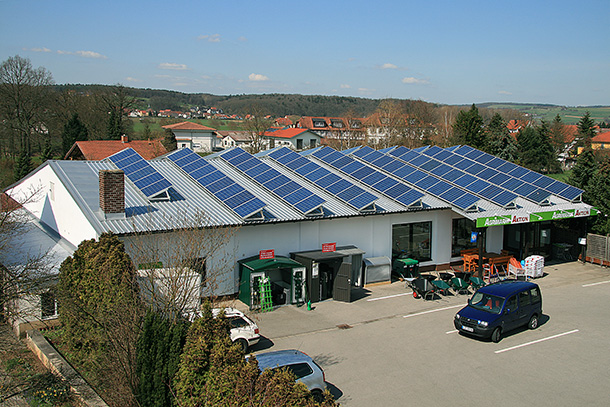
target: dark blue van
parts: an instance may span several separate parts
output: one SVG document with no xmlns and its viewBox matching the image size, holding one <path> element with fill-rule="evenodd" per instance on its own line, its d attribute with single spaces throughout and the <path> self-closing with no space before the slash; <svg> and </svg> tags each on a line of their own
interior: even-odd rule
<svg viewBox="0 0 610 407">
<path fill-rule="evenodd" d="M 539 324 L 539 319 L 542 315 L 542 299 L 539 285 L 530 282 L 511 280 L 485 286 L 476 291 L 470 299 L 467 306 L 463 308 L 455 315 L 454 322 L 455 328 L 464 333 L 485 338 L 490 338 L 494 342 L 499 342 L 505 332 L 526 325 L 531 329 L 536 329 Z"/>
</svg>

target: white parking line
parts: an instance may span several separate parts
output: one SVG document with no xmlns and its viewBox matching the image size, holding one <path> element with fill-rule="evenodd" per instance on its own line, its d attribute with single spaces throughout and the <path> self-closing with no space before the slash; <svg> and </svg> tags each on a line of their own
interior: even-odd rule
<svg viewBox="0 0 610 407">
<path fill-rule="evenodd" d="M 581 286 L 583 287 L 587 287 L 603 284 L 610 283 L 610 280 L 606 281 L 604 281 L 595 283 L 585 284 Z"/>
<path fill-rule="evenodd" d="M 442 308 L 431 310 L 426 311 L 408 315 L 403 316 L 403 318 L 407 318 L 415 316 L 417 316 L 434 312 L 446 310 L 460 307 L 460 308 L 464 307 L 464 303 L 459 305 Z"/>
<path fill-rule="evenodd" d="M 414 293 L 412 292 L 408 292 L 406 293 L 398 294 L 375 298 L 369 299 L 366 300 L 369 301 L 374 301 L 391 298 L 403 296 L 407 295 L 411 295 Z"/>
<path fill-rule="evenodd" d="M 460 332 L 457 330 L 453 330 L 451 331 L 447 331 L 446 334 L 451 334 Z"/>
<path fill-rule="evenodd" d="M 570 334 L 580 331 L 577 329 L 574 330 L 570 331 L 544 338 L 534 341 L 515 346 L 495 351 L 496 354 L 516 349 L 534 344 L 548 340 L 553 339 Z"/>
</svg>

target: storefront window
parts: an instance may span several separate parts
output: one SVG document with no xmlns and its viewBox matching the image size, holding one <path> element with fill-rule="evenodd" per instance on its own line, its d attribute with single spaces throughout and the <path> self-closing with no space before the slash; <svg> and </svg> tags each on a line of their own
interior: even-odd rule
<svg viewBox="0 0 610 407">
<path fill-rule="evenodd" d="M 393 257 L 413 258 L 421 262 L 431 260 L 432 222 L 415 223 L 399 225 L 393 225 L 392 235 L 393 247 Z"/>
<path fill-rule="evenodd" d="M 471 234 L 475 229 L 476 225 L 474 221 L 466 218 L 459 219 L 454 219 L 452 229 L 452 257 L 459 257 L 461 251 L 466 249 L 477 248 L 477 242 L 471 242 Z"/>
</svg>

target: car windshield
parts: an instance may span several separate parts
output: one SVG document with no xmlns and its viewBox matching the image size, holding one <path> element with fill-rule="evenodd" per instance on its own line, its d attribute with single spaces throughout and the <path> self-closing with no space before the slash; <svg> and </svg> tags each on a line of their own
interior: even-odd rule
<svg viewBox="0 0 610 407">
<path fill-rule="evenodd" d="M 469 301 L 469 306 L 476 309 L 496 314 L 500 314 L 504 302 L 504 298 L 488 294 L 484 294 L 479 292 L 476 292 Z"/>
</svg>

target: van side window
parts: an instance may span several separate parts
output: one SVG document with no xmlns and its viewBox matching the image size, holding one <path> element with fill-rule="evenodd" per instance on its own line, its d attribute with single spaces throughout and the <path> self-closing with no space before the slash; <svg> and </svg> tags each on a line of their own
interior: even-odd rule
<svg viewBox="0 0 610 407">
<path fill-rule="evenodd" d="M 529 290 L 528 291 L 524 291 L 519 293 L 519 298 L 520 306 L 523 307 L 529 305 L 530 305 L 531 301 L 530 299 Z"/>
<path fill-rule="evenodd" d="M 532 303 L 536 303 L 541 302 L 541 300 L 539 288 L 536 287 L 531 289 L 530 292 Z"/>
<path fill-rule="evenodd" d="M 517 296 L 513 296 L 507 300 L 506 305 L 506 309 L 511 311 L 512 312 L 516 310 L 517 308 Z"/>
</svg>

